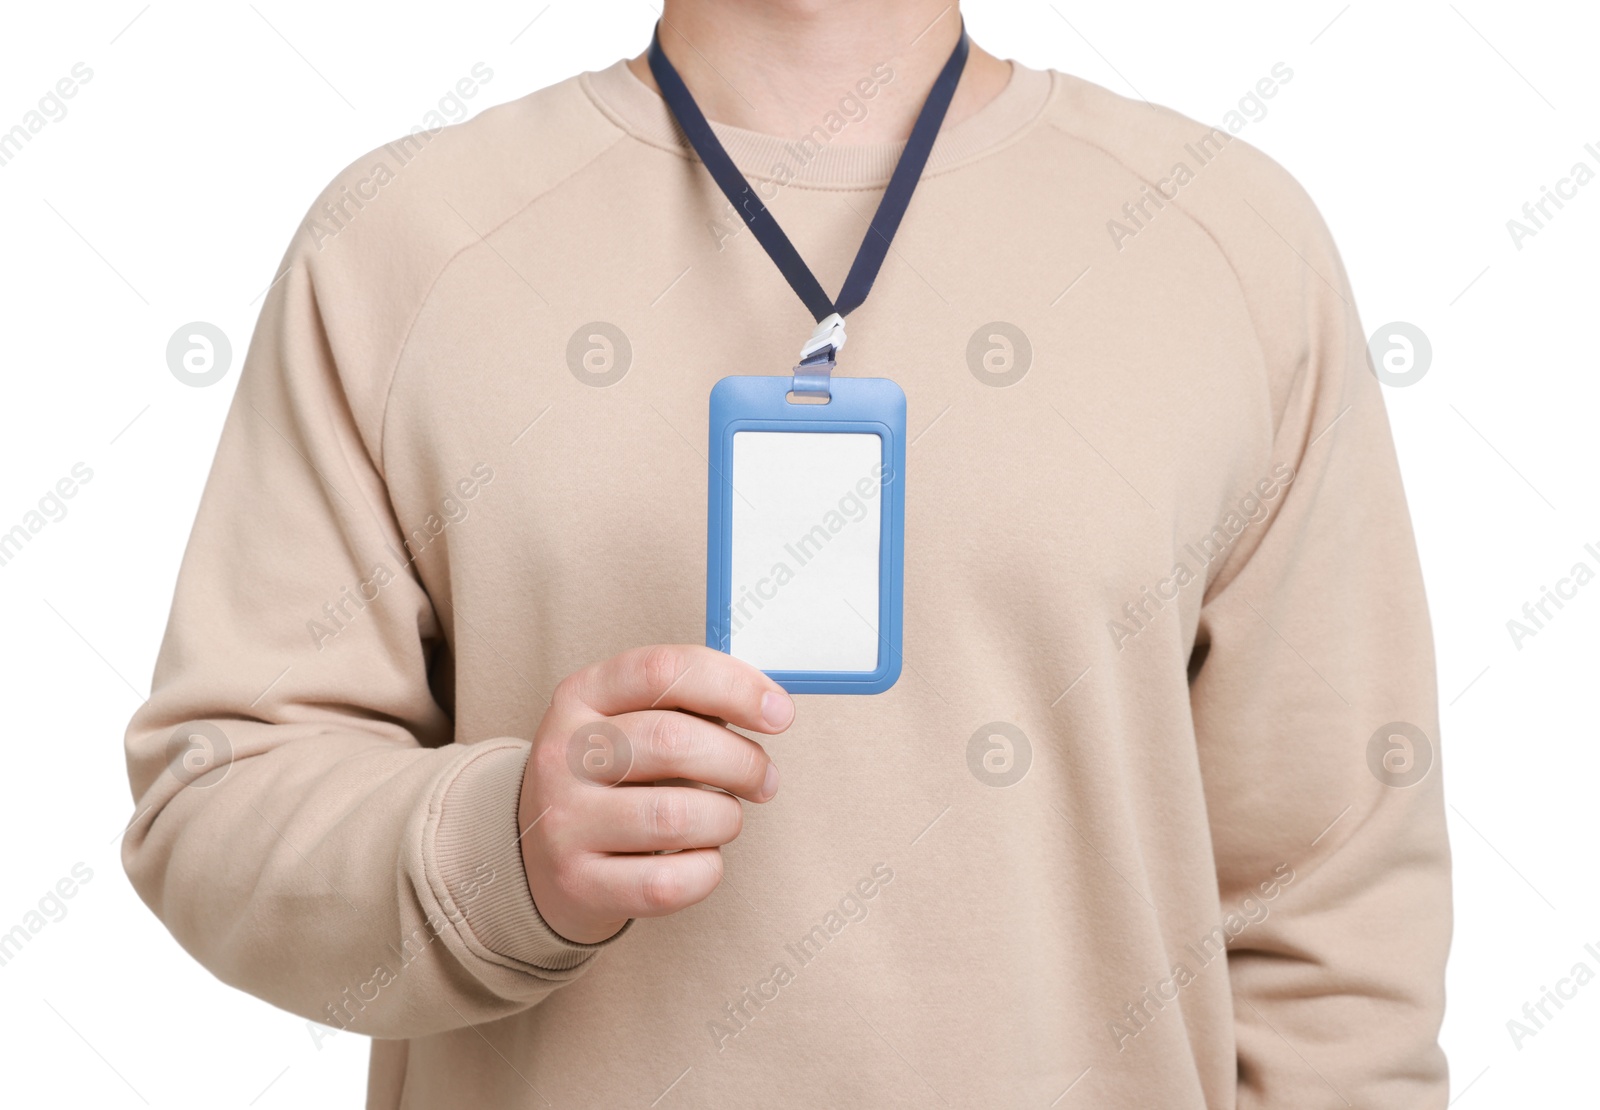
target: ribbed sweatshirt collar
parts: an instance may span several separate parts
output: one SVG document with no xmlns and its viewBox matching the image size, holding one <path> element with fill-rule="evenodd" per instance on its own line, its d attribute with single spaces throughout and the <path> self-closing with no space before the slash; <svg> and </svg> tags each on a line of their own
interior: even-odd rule
<svg viewBox="0 0 1600 1110">
<path fill-rule="evenodd" d="M 845 114 L 841 111 L 831 134 L 825 117 L 811 136 L 783 137 L 712 122 L 713 129 L 737 166 L 748 177 L 759 180 L 789 179 L 796 186 L 827 189 L 880 188 L 888 182 L 905 142 L 850 143 L 850 123 L 837 127 Z M 1002 91 L 974 114 L 942 130 L 930 156 L 924 177 L 952 169 L 1006 142 L 1038 116 L 1051 94 L 1051 74 L 1012 62 L 1012 75 Z M 661 96 L 638 79 L 624 60 L 602 70 L 582 74 L 581 85 L 602 112 L 637 139 L 692 159 L 696 157 Z"/>
</svg>

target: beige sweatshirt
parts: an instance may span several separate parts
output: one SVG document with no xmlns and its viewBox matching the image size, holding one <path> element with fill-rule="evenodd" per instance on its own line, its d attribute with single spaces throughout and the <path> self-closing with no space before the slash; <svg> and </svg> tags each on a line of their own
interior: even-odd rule
<svg viewBox="0 0 1600 1110">
<path fill-rule="evenodd" d="M 1451 913 L 1430 633 L 1418 563 L 1382 401 L 1341 263 L 1316 209 L 1283 169 L 1228 134 L 1058 73 L 1018 67 L 998 98 L 942 135 L 871 298 L 853 316 L 839 374 L 893 377 L 909 401 L 903 677 L 882 696 L 799 696 L 795 726 L 770 742 L 784 786 L 724 852 L 728 877 L 706 902 L 589 947 L 553 935 L 532 904 L 516 847 L 518 794 L 530 738 L 562 676 L 633 645 L 703 641 L 708 390 L 724 374 L 788 373 L 812 320 L 682 141 L 660 99 L 619 63 L 359 158 L 312 207 L 265 302 L 184 562 L 151 696 L 127 734 L 136 815 L 124 852 L 132 882 L 182 945 L 221 979 L 310 1020 L 374 1037 L 370 1107 L 1362 1107 L 1444 1107 L 1447 1067 L 1437 1044 Z M 900 148 L 852 144 L 843 112 L 802 143 L 718 128 L 827 288 L 837 290 Z"/>
</svg>

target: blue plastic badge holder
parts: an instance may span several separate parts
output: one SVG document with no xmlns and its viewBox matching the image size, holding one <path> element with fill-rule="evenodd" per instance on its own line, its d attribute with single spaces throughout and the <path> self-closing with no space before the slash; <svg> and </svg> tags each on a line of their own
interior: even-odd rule
<svg viewBox="0 0 1600 1110">
<path fill-rule="evenodd" d="M 851 618 L 866 622 L 877 643 L 876 660 L 862 669 L 765 669 L 789 693 L 876 694 L 891 688 L 900 676 L 902 660 L 902 586 L 904 541 L 906 398 L 898 384 L 888 379 L 831 377 L 831 357 L 819 380 L 801 372 L 779 376 L 730 376 L 717 382 L 710 395 L 707 597 L 707 645 L 731 654 L 736 621 L 745 619 L 788 579 L 753 583 L 733 581 L 735 501 L 740 477 L 735 466 L 735 436 L 744 431 L 826 435 L 850 433 L 879 437 L 877 504 L 878 533 L 877 610 L 863 613 L 849 605 L 840 634 L 859 635 L 848 623 Z M 790 393 L 826 398 L 823 403 L 801 403 L 790 400 Z M 809 481 L 810 475 L 797 474 L 795 481 Z"/>
</svg>

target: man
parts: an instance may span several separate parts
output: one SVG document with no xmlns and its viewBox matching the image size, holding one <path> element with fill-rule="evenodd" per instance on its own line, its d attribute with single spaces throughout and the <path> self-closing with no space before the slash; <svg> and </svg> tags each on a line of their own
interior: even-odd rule
<svg viewBox="0 0 1600 1110">
<path fill-rule="evenodd" d="M 139 810 L 124 852 L 135 885 L 183 945 L 222 979 L 319 1024 L 373 1036 L 370 1107 L 703 1106 L 1443 1107 L 1447 1072 L 1437 1042 L 1450 915 L 1429 623 L 1390 434 L 1342 266 L 1315 208 L 1282 169 L 1226 133 L 1065 76 L 998 61 L 973 46 L 926 169 L 837 373 L 892 378 L 908 396 L 903 675 L 887 693 L 798 696 L 703 640 L 707 394 L 725 374 L 787 374 L 811 320 L 683 138 L 643 57 L 567 81 L 405 146 L 406 161 L 374 191 L 367 157 L 333 182 L 295 239 L 259 323 L 182 571 L 152 698 L 129 728 L 129 763 Z M 837 289 L 920 108 L 963 32 L 943 0 L 667 0 L 660 43 L 728 151 L 826 287 Z"/>
</svg>

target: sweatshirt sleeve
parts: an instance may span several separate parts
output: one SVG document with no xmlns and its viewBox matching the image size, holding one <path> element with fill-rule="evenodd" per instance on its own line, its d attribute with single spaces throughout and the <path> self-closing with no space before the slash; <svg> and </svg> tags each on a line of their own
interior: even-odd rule
<svg viewBox="0 0 1600 1110">
<path fill-rule="evenodd" d="M 1287 484 L 1272 519 L 1210 582 L 1200 615 L 1191 696 L 1224 913 L 1248 922 L 1229 943 L 1241 1110 L 1321 1106 L 1392 1110 L 1446 1106 L 1446 1061 L 1437 1041 L 1444 1005 L 1444 969 L 1451 929 L 1450 868 L 1441 786 L 1433 648 L 1420 568 L 1385 410 L 1344 270 L 1322 221 L 1297 185 L 1245 183 L 1231 199 L 1236 225 L 1250 242 L 1235 260 L 1273 380 L 1273 468 L 1249 477 Z"/>
<path fill-rule="evenodd" d="M 123 847 L 123 864 L 140 895 L 184 948 L 220 979 L 299 1015 L 376 1037 L 409 1038 L 494 1019 L 535 1004 L 582 970 L 601 945 L 571 944 L 544 925 L 529 894 L 518 845 L 517 806 L 529 742 L 507 737 L 460 744 L 430 678 L 445 673 L 440 617 L 411 567 L 377 461 L 382 398 L 416 300 L 381 287 L 402 269 L 396 244 L 372 263 L 355 231 L 328 245 L 299 235 L 262 310 L 184 558 L 149 700 L 130 722 L 125 748 L 136 810 Z M 426 293 L 426 270 L 411 283 Z"/>
</svg>

